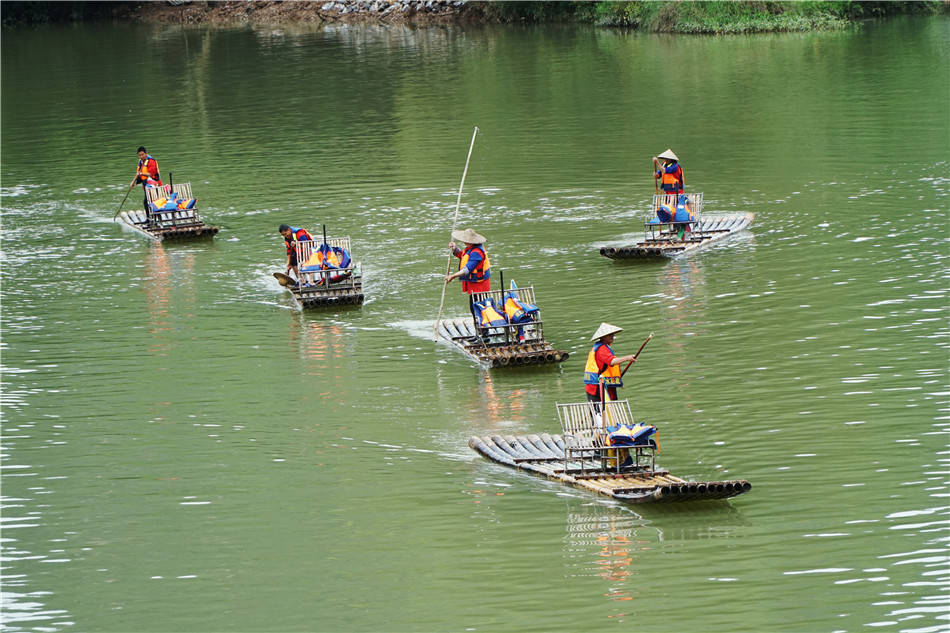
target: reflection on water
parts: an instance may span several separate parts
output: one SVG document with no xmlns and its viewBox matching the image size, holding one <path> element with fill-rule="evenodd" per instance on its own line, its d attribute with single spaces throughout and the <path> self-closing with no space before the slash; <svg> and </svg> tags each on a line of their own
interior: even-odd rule
<svg viewBox="0 0 950 633">
<path fill-rule="evenodd" d="M 290 343 L 298 348 L 301 357 L 307 370 L 307 374 L 320 377 L 328 377 L 322 372 L 333 368 L 334 364 L 339 367 L 339 360 L 344 358 L 347 352 L 346 337 L 344 331 L 339 325 L 313 320 L 299 313 L 290 317 Z"/>
<path fill-rule="evenodd" d="M 643 613 L 652 610 L 652 597 L 660 580 L 651 576 L 657 572 L 652 561 L 656 552 L 674 552 L 680 542 L 698 539 L 710 539 L 722 543 L 732 535 L 735 526 L 743 522 L 740 513 L 728 503 L 675 504 L 643 507 L 642 513 L 612 502 L 593 502 L 569 498 L 563 552 L 573 576 L 599 577 L 603 582 L 599 585 L 607 602 L 608 620 L 622 621 L 626 618 L 641 618 Z M 683 577 L 679 568 L 688 563 L 670 560 L 665 576 L 670 579 Z M 714 582 L 728 582 L 734 578 L 710 578 Z"/>
</svg>

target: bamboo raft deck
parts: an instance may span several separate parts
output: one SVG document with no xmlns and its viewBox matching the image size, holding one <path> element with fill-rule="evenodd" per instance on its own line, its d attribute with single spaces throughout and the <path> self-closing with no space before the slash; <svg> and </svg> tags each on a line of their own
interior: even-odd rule
<svg viewBox="0 0 950 633">
<path fill-rule="evenodd" d="M 287 286 L 300 306 L 304 309 L 340 307 L 345 306 L 361 306 L 365 299 L 362 288 L 362 277 L 360 265 L 356 262 L 345 268 L 306 272 L 301 265 L 300 284 Z M 319 241 L 296 242 L 298 262 L 307 262 L 313 252 L 317 250 L 323 242 Z M 339 237 L 325 239 L 328 246 L 341 248 L 350 253 L 350 237 Z"/>
<path fill-rule="evenodd" d="M 439 322 L 438 333 L 443 338 L 475 360 L 492 368 L 508 366 L 544 364 L 562 362 L 570 356 L 566 350 L 558 350 L 545 341 L 519 343 L 487 342 L 476 340 L 476 332 L 471 318 L 446 319 Z"/>
<path fill-rule="evenodd" d="M 472 317 L 440 320 L 436 330 L 440 337 L 482 365 L 492 368 L 511 366 L 540 365 L 558 363 L 568 359 L 569 351 L 555 349 L 544 337 L 539 310 L 528 323 L 493 326 L 477 332 Z M 533 286 L 507 290 L 515 293 L 522 303 L 535 305 Z M 473 294 L 475 301 L 481 301 L 487 298 L 502 301 L 501 289 Z M 523 336 L 523 340 L 519 340 L 519 331 Z"/>
<path fill-rule="evenodd" d="M 600 249 L 600 254 L 614 260 L 665 257 L 674 257 L 703 247 L 732 235 L 748 227 L 754 219 L 754 213 L 745 213 L 737 215 L 709 215 L 704 217 L 694 225 L 692 234 L 687 234 L 686 240 L 680 241 L 673 230 L 661 229 L 651 237 L 632 246 L 604 247 Z"/>
<path fill-rule="evenodd" d="M 365 298 L 362 289 L 361 278 L 357 278 L 348 283 L 338 284 L 331 284 L 327 287 L 299 286 L 290 288 L 293 295 L 302 308 L 306 309 L 335 307 L 340 306 L 358 306 L 363 304 Z"/>
<path fill-rule="evenodd" d="M 205 224 L 200 218 L 195 208 L 169 211 L 151 212 L 147 214 L 144 210 L 121 212 L 118 217 L 123 226 L 156 241 L 187 240 L 212 237 L 219 231 L 219 227 Z M 181 200 L 193 198 L 190 182 L 176 185 L 164 185 L 160 187 L 150 187 L 145 190 L 147 198 L 151 201 L 176 192 Z"/>
<path fill-rule="evenodd" d="M 655 457 L 658 445 L 648 437 L 656 431 L 655 427 L 635 422 L 627 400 L 617 400 L 595 405 L 589 402 L 556 404 L 562 434 L 556 436 L 547 434 L 520 436 L 472 436 L 468 443 L 473 450 L 494 462 L 590 490 L 625 502 L 638 503 L 726 499 L 750 491 L 751 484 L 744 480 L 692 482 L 673 475 L 666 470 L 656 468 Z M 613 430 L 622 425 L 633 428 L 652 429 L 631 445 L 615 447 L 608 444 L 603 421 Z M 620 465 L 617 458 L 623 456 L 625 451 L 630 458 Z"/>
<path fill-rule="evenodd" d="M 751 484 L 744 480 L 691 482 L 672 475 L 666 470 L 642 467 L 617 473 L 610 469 L 599 469 L 599 460 L 589 459 L 568 461 L 568 469 L 564 468 L 564 441 L 562 436 L 543 433 L 539 435 L 515 436 L 472 436 L 468 443 L 473 450 L 496 463 L 590 490 L 629 503 L 668 502 L 725 499 L 750 491 Z"/>
<path fill-rule="evenodd" d="M 754 219 L 754 214 L 750 213 L 704 215 L 703 210 L 703 194 L 698 192 L 686 194 L 658 194 L 653 197 L 653 216 L 644 223 L 644 239 L 632 246 L 604 247 L 600 249 L 600 254 L 611 259 L 635 259 L 673 257 L 702 248 L 712 243 L 726 238 L 748 227 Z M 659 221 L 660 211 L 679 217 L 679 211 L 675 211 L 678 202 L 685 206 L 686 210 L 693 214 L 694 220 L 677 222 L 674 218 L 663 216 L 665 221 Z M 683 241 L 677 237 L 678 231 L 686 228 L 690 229 Z"/>
</svg>

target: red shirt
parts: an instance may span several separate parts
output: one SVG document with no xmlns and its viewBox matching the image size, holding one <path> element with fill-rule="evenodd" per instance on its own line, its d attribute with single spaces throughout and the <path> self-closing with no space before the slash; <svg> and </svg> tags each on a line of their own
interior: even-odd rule
<svg viewBox="0 0 950 633">
<path fill-rule="evenodd" d="M 601 345 L 595 353 L 595 360 L 599 368 L 609 364 L 615 357 L 607 345 Z M 600 385 L 585 385 L 586 392 L 591 395 L 597 395 Z M 617 396 L 616 387 L 608 387 L 607 391 L 610 400 L 616 400 Z"/>
<path fill-rule="evenodd" d="M 490 290 L 490 279 L 486 279 L 479 282 L 470 282 L 462 281 L 462 288 L 463 292 L 470 294 L 477 292 L 486 292 Z"/>
</svg>

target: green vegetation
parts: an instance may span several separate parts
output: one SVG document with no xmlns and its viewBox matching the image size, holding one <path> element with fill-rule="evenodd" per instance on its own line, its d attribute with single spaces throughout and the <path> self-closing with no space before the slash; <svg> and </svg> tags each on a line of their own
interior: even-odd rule
<svg viewBox="0 0 950 633">
<path fill-rule="evenodd" d="M 933 14 L 950 12 L 950 0 L 890 1 L 883 2 L 862 0 L 830 1 L 808 0 L 804 1 L 724 0 L 689 1 L 677 0 L 633 1 L 504 1 L 470 0 L 466 5 L 470 20 L 505 23 L 539 23 L 566 22 L 625 27 L 654 32 L 703 33 L 743 33 L 773 31 L 807 31 L 845 28 L 858 19 L 903 14 Z M 5 0 L 0 3 L 0 19 L 4 25 L 74 22 L 108 19 L 123 19 L 141 7 L 142 3 L 135 1 L 79 1 Z M 317 0 L 312 5 L 318 8 L 321 3 Z"/>
<path fill-rule="evenodd" d="M 841 29 L 862 18 L 902 14 L 932 14 L 949 12 L 950 4 L 941 0 L 925 0 L 921 2 L 817 1 L 742 1 L 714 0 L 689 2 L 676 1 L 533 2 L 471 2 L 471 8 L 482 13 L 487 20 L 509 23 L 572 22 L 582 22 L 608 26 L 620 26 L 655 32 L 702 33 L 744 33 L 774 31 L 803 31 Z"/>
<path fill-rule="evenodd" d="M 105 19 L 111 17 L 115 9 L 128 3 L 115 3 L 95 1 L 86 2 L 78 0 L 73 0 L 60 2 L 38 1 L 20 1 L 13 0 L 0 2 L 0 20 L 5 27 L 18 24 L 33 24 L 75 22 Z"/>
</svg>

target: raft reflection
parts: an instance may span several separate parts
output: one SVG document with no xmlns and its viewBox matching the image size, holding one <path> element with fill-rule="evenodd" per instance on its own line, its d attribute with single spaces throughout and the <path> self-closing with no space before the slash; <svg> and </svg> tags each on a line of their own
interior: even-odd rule
<svg viewBox="0 0 950 633">
<path fill-rule="evenodd" d="M 671 504 L 650 506 L 642 516 L 626 506 L 605 502 L 593 502 L 570 498 L 565 522 L 564 555 L 578 576 L 598 576 L 606 582 L 604 597 L 612 603 L 632 601 L 643 597 L 658 579 L 642 577 L 655 567 L 655 550 L 673 546 L 678 541 L 729 538 L 733 527 L 742 524 L 741 514 L 728 503 L 707 501 L 695 504 Z M 634 615 L 635 608 L 615 605 L 607 617 L 621 622 L 628 615 Z"/>
<path fill-rule="evenodd" d="M 171 346 L 169 334 L 174 328 L 171 322 L 170 312 L 173 286 L 176 290 L 186 291 L 187 303 L 193 308 L 195 304 L 193 273 L 195 258 L 192 252 L 179 252 L 173 258 L 160 242 L 151 245 L 145 256 L 145 268 L 142 286 L 145 294 L 150 336 L 147 352 L 158 355 L 165 355 Z M 193 317 L 192 310 L 179 311 L 187 318 Z M 179 276 L 188 283 L 182 284 L 173 279 Z"/>
</svg>

